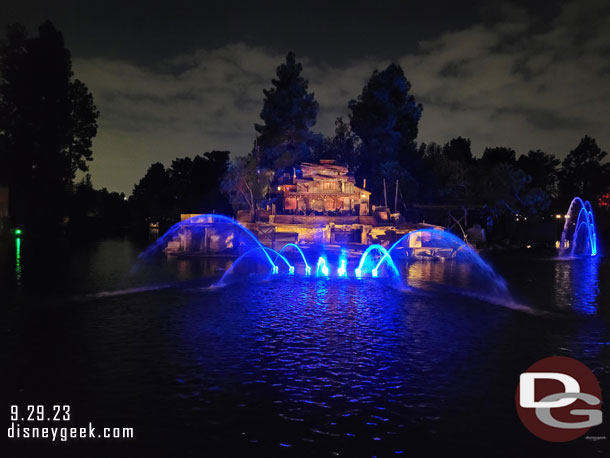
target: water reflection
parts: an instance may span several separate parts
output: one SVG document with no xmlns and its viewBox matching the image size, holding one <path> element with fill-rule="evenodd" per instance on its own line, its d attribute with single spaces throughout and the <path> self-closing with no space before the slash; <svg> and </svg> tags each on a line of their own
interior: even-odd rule
<svg viewBox="0 0 610 458">
<path fill-rule="evenodd" d="M 555 263 L 555 300 L 558 307 L 565 310 L 571 309 L 579 313 L 590 315 L 597 313 L 597 299 L 599 292 L 599 277 L 600 257 L 584 257 L 579 259 L 575 259 L 568 261 Z"/>
<path fill-rule="evenodd" d="M 21 260 L 21 237 L 15 237 L 15 272 L 16 282 L 18 286 L 21 284 L 22 271 Z"/>
<path fill-rule="evenodd" d="M 509 293 L 504 281 L 492 271 L 483 270 L 474 264 L 457 260 L 448 260 L 444 261 L 417 261 L 409 263 L 400 269 L 406 271 L 406 283 L 412 287 L 430 291 L 435 291 L 440 289 L 465 292 L 474 295 L 482 295 L 490 298 L 497 297 L 508 297 Z"/>
<path fill-rule="evenodd" d="M 471 267 L 461 262 L 415 262 L 400 267 L 406 281 L 426 291 L 397 291 L 381 278 L 350 279 L 279 276 L 267 281 L 251 281 L 245 276 L 227 288 L 202 288 L 202 277 L 216 277 L 234 261 L 226 258 L 181 258 L 162 255 L 138 272 L 132 283 L 150 285 L 174 282 L 172 287 L 125 294 L 83 295 L 67 300 L 43 298 L 49 309 L 16 308 L 11 323 L 11 357 L 7 373 L 10 400 L 24 393 L 35 402 L 54 402 L 59 397 L 89 413 L 134 427 L 143 434 L 137 446 L 172 436 L 181 438 L 170 444 L 212 456 L 276 456 L 279 447 L 290 448 L 294 456 L 320 456 L 329 449 L 342 456 L 392 456 L 403 452 L 430 456 L 430 444 L 479 446 L 480 437 L 495 437 L 499 425 L 512 441 L 492 444 L 516 453 L 531 445 L 515 418 L 514 404 L 507 401 L 507 393 L 514 393 L 515 377 L 534 360 L 553 354 L 567 354 L 585 362 L 607 385 L 609 328 L 604 289 L 610 272 L 598 259 L 556 261 L 515 258 L 493 259 L 509 280 L 511 291 L 516 288 L 530 306 L 546 310 L 560 304 L 572 315 L 595 313 L 598 301 L 598 315 L 569 319 L 557 313 L 534 315 L 515 312 L 455 293 L 452 287 L 485 286 L 485 277 L 472 277 Z M 91 245 L 86 252 L 70 251 L 73 261 L 62 271 L 70 291 L 116 291 L 140 251 L 123 239 Z M 25 244 L 25 285 L 32 269 L 27 256 L 32 244 Z M 10 239 L 10 274 L 13 279 L 16 246 Z M 153 444 L 137 455 L 158 453 Z M 587 447 L 598 447 L 601 442 L 587 441 Z M 223 453 L 207 452 L 216 445 Z M 168 454 L 188 455 L 182 449 Z"/>
</svg>

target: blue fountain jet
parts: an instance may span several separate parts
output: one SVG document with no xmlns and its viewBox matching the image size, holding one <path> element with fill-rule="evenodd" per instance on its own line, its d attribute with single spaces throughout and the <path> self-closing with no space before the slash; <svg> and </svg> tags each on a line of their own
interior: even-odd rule
<svg viewBox="0 0 610 458">
<path fill-rule="evenodd" d="M 357 277 L 361 277 L 363 272 L 363 268 L 366 260 L 370 252 L 373 250 L 380 252 L 382 256 L 382 260 L 386 260 L 388 265 L 396 275 L 401 276 L 388 251 L 382 246 L 377 244 L 369 246 L 365 251 L 361 257 L 358 266 L 355 270 L 355 274 Z M 376 267 L 372 269 L 371 274 L 374 278 L 378 276 L 378 271 L 381 261 L 376 265 Z"/>
<path fill-rule="evenodd" d="M 327 265 L 326 260 L 324 257 L 320 256 L 317 263 L 316 268 L 316 276 L 320 276 L 320 274 L 324 276 L 328 276 L 329 274 L 329 268 Z"/>
<path fill-rule="evenodd" d="M 570 257 L 582 254 L 593 256 L 598 255 L 596 226 L 592 207 L 589 201 L 584 201 L 579 197 L 575 197 L 571 202 L 567 214 L 562 234 L 560 247 L 563 254 L 569 249 Z M 576 246 L 584 233 L 586 243 L 584 247 Z"/>
<path fill-rule="evenodd" d="M 345 277 L 347 274 L 346 266 L 347 262 L 345 258 L 343 257 L 342 257 L 339 262 L 340 264 L 339 269 L 338 267 L 337 273 L 339 277 Z"/>
<path fill-rule="evenodd" d="M 279 254 L 283 253 L 287 248 L 293 248 L 297 250 L 300 254 L 303 261 L 305 265 L 305 275 L 310 275 L 311 273 L 311 268 L 307 262 L 303 252 L 299 246 L 293 243 L 288 243 L 280 250 Z M 294 266 L 292 266 L 292 272 L 288 272 L 290 273 L 294 273 Z"/>
</svg>

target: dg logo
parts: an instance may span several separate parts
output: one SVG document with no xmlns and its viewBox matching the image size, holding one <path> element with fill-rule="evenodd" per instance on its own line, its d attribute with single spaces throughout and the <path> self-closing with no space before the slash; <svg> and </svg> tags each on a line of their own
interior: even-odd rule
<svg viewBox="0 0 610 458">
<path fill-rule="evenodd" d="M 532 433 L 542 439 L 553 442 L 567 442 L 578 438 L 585 434 L 589 429 L 602 423 L 602 411 L 601 390 L 595 375 L 582 363 L 572 358 L 560 356 L 555 356 L 540 360 L 531 366 L 521 375 L 515 398 L 518 415 L 526 428 Z"/>
</svg>

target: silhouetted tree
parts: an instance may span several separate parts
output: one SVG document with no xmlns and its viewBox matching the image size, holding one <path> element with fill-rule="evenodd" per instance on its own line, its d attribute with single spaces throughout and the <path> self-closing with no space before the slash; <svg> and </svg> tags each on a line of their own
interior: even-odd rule
<svg viewBox="0 0 610 458">
<path fill-rule="evenodd" d="M 531 179 L 520 169 L 507 162 L 500 162 L 493 165 L 485 164 L 481 161 L 479 161 L 472 175 L 472 182 L 474 189 L 474 195 L 478 203 L 485 204 L 492 215 L 496 218 L 498 218 L 505 214 L 516 215 L 525 211 L 529 201 L 524 200 L 523 192 Z"/>
<path fill-rule="evenodd" d="M 286 57 L 286 61 L 277 68 L 277 79 L 272 80 L 273 88 L 264 91 L 265 98 L 263 107 L 260 117 L 265 124 L 255 124 L 255 128 L 258 133 L 256 153 L 258 154 L 259 165 L 268 168 L 286 168 L 309 158 L 315 143 L 323 141 L 321 135 L 312 133 L 310 129 L 315 125 L 318 111 L 318 104 L 314 98 L 314 94 L 308 92 L 308 82 L 301 76 L 302 65 L 296 62 L 295 54 L 291 50 Z"/>
<path fill-rule="evenodd" d="M 354 171 L 358 164 L 361 144 L 360 140 L 351 130 L 350 125 L 344 122 L 342 117 L 338 117 L 335 122 L 335 135 L 325 139 L 324 147 L 321 152 L 316 155 L 315 160 L 324 159 L 334 159 L 339 163 L 347 165 L 350 170 Z"/>
<path fill-rule="evenodd" d="M 41 220 L 47 225 L 56 222 L 67 213 L 67 197 L 72 190 L 72 185 L 76 172 L 88 170 L 87 162 L 92 159 L 91 142 L 97 131 L 97 120 L 99 113 L 87 88 L 82 82 L 73 79 L 70 52 L 65 48 L 62 34 L 48 21 L 39 27 L 39 37 L 28 38 L 25 28 L 19 24 L 9 25 L 6 37 L 0 45 L 0 152 L 9 184 L 11 196 L 11 215 L 13 222 L 20 225 L 33 226 Z"/>
<path fill-rule="evenodd" d="M 129 225 L 130 221 L 129 208 L 123 193 L 109 192 L 106 188 L 100 189 L 94 189 L 91 182 L 91 177 L 88 173 L 81 181 L 74 186 L 74 192 L 70 198 L 69 213 L 69 229 L 71 234 L 79 237 L 105 234 L 116 231 Z"/>
<path fill-rule="evenodd" d="M 350 123 L 352 130 L 362 141 L 362 151 L 357 170 L 357 176 L 360 180 L 367 178 L 375 200 L 380 203 L 382 196 L 382 178 L 391 179 L 383 176 L 382 169 L 388 170 L 386 163 L 398 164 L 407 170 L 416 166 L 415 162 L 417 158 L 415 141 L 418 131 L 418 125 L 423 109 L 421 104 L 417 104 L 414 97 L 409 93 L 411 86 L 407 80 L 401 67 L 397 64 L 392 63 L 383 71 L 375 71 L 363 89 L 357 100 L 351 100 L 348 105 L 351 110 Z"/>
<path fill-rule="evenodd" d="M 173 159 L 171 166 L 167 169 L 160 163 L 152 164 L 146 174 L 134 188 L 130 201 L 136 221 L 145 222 L 165 222 L 176 221 L 181 213 L 220 213 L 229 214 L 231 210 L 229 202 L 221 191 L 221 181 L 229 166 L 229 151 L 213 151 L 198 155 L 193 158 L 188 157 Z"/>
<path fill-rule="evenodd" d="M 171 218 L 171 210 L 174 200 L 173 196 L 170 193 L 170 177 L 168 172 L 162 164 L 157 162 L 151 165 L 142 179 L 135 185 L 129 201 L 134 216 L 135 222 L 158 222 Z"/>
<path fill-rule="evenodd" d="M 606 157 L 607 153 L 601 150 L 594 139 L 588 136 L 584 136 L 581 140 L 577 147 L 571 151 L 563 161 L 562 164 L 560 187 L 562 205 L 565 206 L 575 196 L 579 196 L 594 203 L 601 194 L 608 191 L 608 184 L 610 181 L 610 164 L 600 162 Z"/>
<path fill-rule="evenodd" d="M 204 153 L 203 157 L 198 155 L 191 159 L 187 157 L 175 159 L 168 170 L 170 185 L 170 192 L 174 201 L 172 208 L 173 214 L 188 213 L 230 213 L 231 208 L 227 199 L 221 192 L 220 188 L 222 178 L 229 166 L 229 151 L 213 151 Z"/>
<path fill-rule="evenodd" d="M 484 151 L 481 159 L 480 160 L 482 164 L 487 167 L 492 167 L 496 165 L 503 164 L 509 164 L 513 165 L 516 161 L 516 155 L 515 151 L 511 148 L 505 147 L 487 147 Z"/>
<path fill-rule="evenodd" d="M 423 165 L 420 179 L 422 190 L 419 198 L 422 202 L 443 204 L 470 203 L 472 196 L 472 185 L 471 181 L 472 155 L 468 155 L 470 145 L 469 141 L 454 140 L 442 147 L 436 143 L 424 144 L 420 145 L 420 153 L 422 157 Z"/>
<path fill-rule="evenodd" d="M 531 177 L 530 186 L 539 189 L 547 194 L 549 199 L 557 198 L 558 190 L 558 179 L 560 160 L 551 154 L 548 154 L 540 150 L 531 150 L 525 155 L 521 155 L 516 163 L 518 167 Z"/>
<path fill-rule="evenodd" d="M 234 160 L 224 176 L 221 185 L 221 189 L 229 198 L 235 210 L 241 210 L 245 207 L 250 213 L 253 219 L 257 209 L 263 197 L 267 194 L 274 175 L 274 171 L 259 168 L 257 159 L 251 155 L 246 157 L 238 157 Z"/>
<path fill-rule="evenodd" d="M 444 145 L 442 153 L 448 160 L 467 163 L 473 161 L 473 156 L 471 150 L 471 143 L 470 139 L 466 139 L 461 137 L 458 137 L 451 140 Z"/>
</svg>

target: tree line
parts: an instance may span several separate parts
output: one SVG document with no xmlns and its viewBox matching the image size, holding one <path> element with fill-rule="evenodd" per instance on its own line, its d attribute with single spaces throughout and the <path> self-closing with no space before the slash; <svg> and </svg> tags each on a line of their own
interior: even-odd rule
<svg viewBox="0 0 610 458">
<path fill-rule="evenodd" d="M 256 137 L 252 150 L 246 154 L 230 155 L 228 151 L 212 151 L 191 157 L 177 158 L 167 167 L 159 162 L 151 165 L 128 199 L 122 194 L 93 189 L 89 175 L 75 183 L 76 172 L 87 172 L 92 156 L 92 141 L 96 134 L 99 112 L 87 87 L 72 74 L 70 53 L 65 47 L 61 33 L 48 21 L 39 27 L 38 36 L 29 37 L 23 25 L 10 25 L 0 47 L 0 183 L 8 183 L 11 195 L 11 216 L 13 224 L 33 227 L 60 221 L 67 216 L 71 224 L 79 227 L 89 220 L 124 226 L 135 223 L 175 222 L 181 213 L 232 213 L 240 208 L 254 212 L 264 203 L 275 174 L 291 170 L 301 162 L 333 159 L 348 166 L 361 187 L 365 179 L 374 204 L 384 204 L 383 186 L 398 183 L 399 211 L 407 211 L 412 204 L 482 205 L 490 216 L 497 219 L 518 214 L 536 217 L 552 211 L 564 211 L 573 196 L 578 195 L 597 204 L 610 194 L 610 164 L 594 139 L 586 135 L 562 160 L 550 153 L 535 149 L 519 156 L 508 146 L 487 147 L 479 158 L 473 156 L 470 139 L 458 137 L 443 144 L 417 142 L 418 127 L 425 109 L 416 99 L 402 68 L 395 63 L 374 71 L 357 97 L 347 102 L 349 117 L 336 119 L 334 135 L 325 136 L 315 131 L 319 106 L 303 75 L 303 67 L 292 51 L 278 67 L 270 88 L 263 90 L 264 99 L 259 122 L 254 125 Z"/>
<path fill-rule="evenodd" d="M 0 183 L 8 185 L 10 198 L 10 213 L 13 224 L 32 228 L 42 226 L 53 227 L 67 215 L 74 189 L 74 181 L 77 171 L 88 171 L 88 162 L 92 160 L 92 140 L 96 135 L 99 112 L 86 85 L 73 76 L 70 51 L 66 49 L 62 34 L 48 20 L 39 27 L 37 36 L 30 37 L 22 24 L 8 25 L 6 36 L 0 43 Z"/>
<path fill-rule="evenodd" d="M 532 150 L 519 156 L 511 147 L 487 147 L 479 159 L 472 154 L 470 139 L 457 137 L 442 145 L 434 143 L 417 143 L 418 127 L 424 109 L 411 92 L 411 86 L 399 64 L 393 63 L 381 71 L 375 70 L 357 98 L 348 102 L 349 120 L 336 119 L 334 135 L 327 137 L 313 131 L 319 107 L 302 74 L 302 66 L 291 51 L 277 70 L 270 89 L 263 91 L 265 98 L 260 116 L 263 123 L 254 125 L 258 134 L 255 147 L 249 155 L 233 161 L 222 185 L 235 207 L 254 211 L 267 192 L 273 176 L 269 171 L 290 171 L 301 162 L 333 159 L 348 166 L 361 186 L 366 182 L 374 204 L 385 204 L 383 183 L 398 183 L 401 204 L 398 210 L 406 211 L 411 204 L 482 205 L 493 218 L 499 219 L 506 215 L 540 216 L 550 211 L 564 211 L 573 196 L 578 195 L 596 204 L 600 196 L 610 193 L 610 164 L 603 161 L 606 156 L 593 138 L 585 135 L 561 162 L 555 155 L 539 150 Z"/>
</svg>

